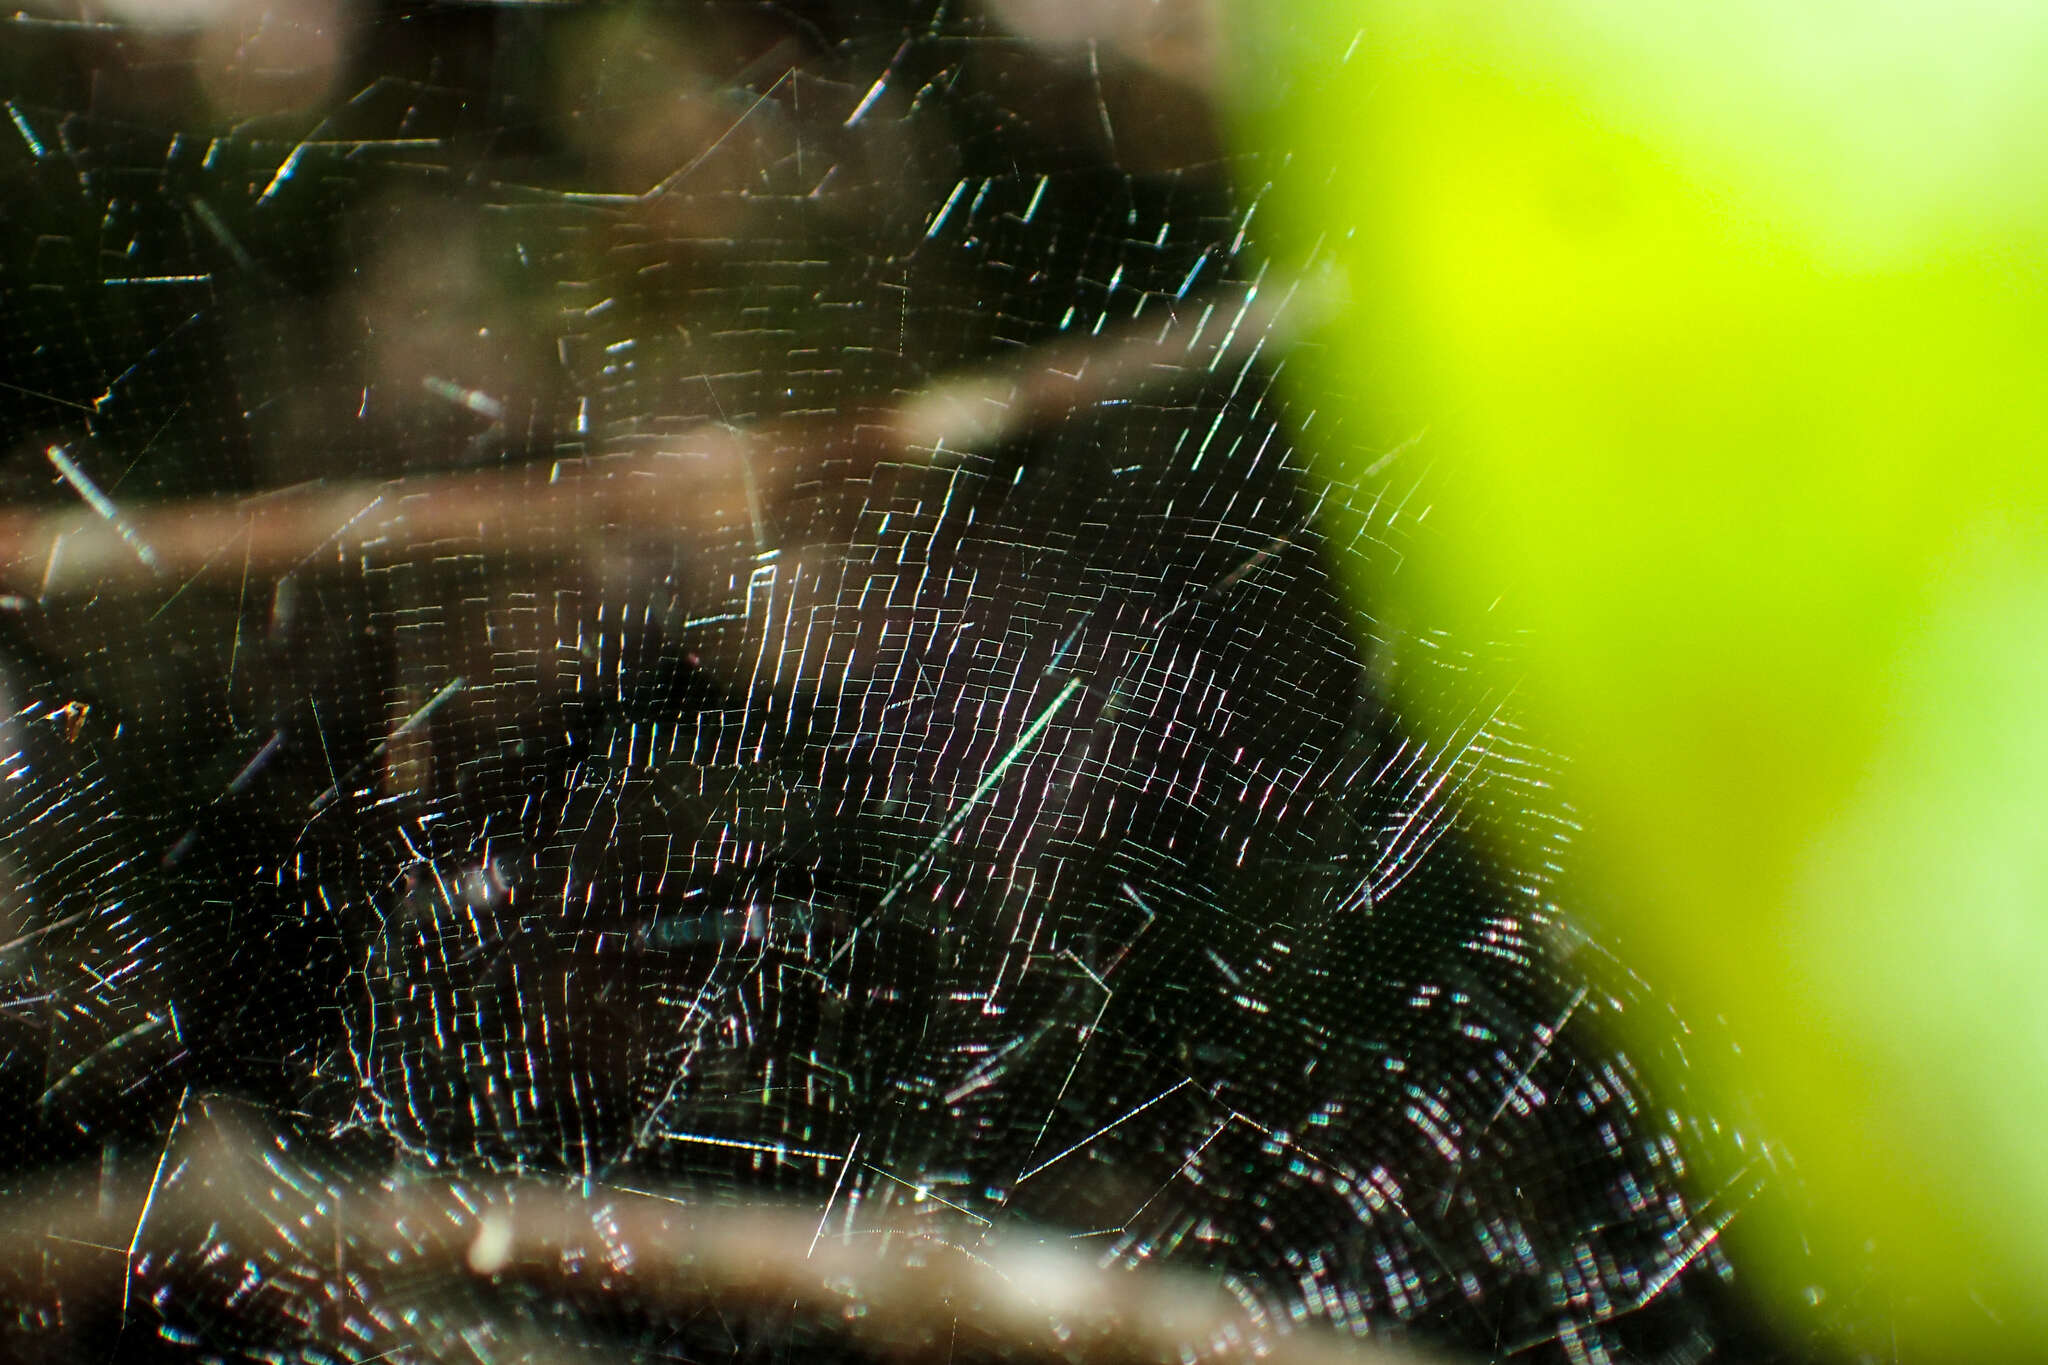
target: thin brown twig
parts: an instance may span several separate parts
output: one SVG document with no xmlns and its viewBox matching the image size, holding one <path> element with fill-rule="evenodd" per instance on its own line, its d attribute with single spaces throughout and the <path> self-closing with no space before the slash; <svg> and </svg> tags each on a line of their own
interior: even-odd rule
<svg viewBox="0 0 2048 1365">
<path fill-rule="evenodd" d="M 118 520 L 98 505 L 60 512 L 0 510 L 0 570 L 18 595 L 59 596 L 189 580 L 215 566 L 267 576 L 284 575 L 323 556 L 343 564 L 376 546 L 423 546 L 487 536 L 494 543 L 531 554 L 573 553 L 597 536 L 645 535 L 689 546 L 746 520 L 753 508 L 776 505 L 834 454 L 856 475 L 884 461 L 930 463 L 986 451 L 1097 403 L 1159 395 L 1250 360 L 1300 314 L 1295 287 L 1266 284 L 1172 302 L 1158 315 L 1097 336 L 1048 343 L 1017 361 L 953 375 L 907 397 L 822 421 L 789 419 L 743 428 L 708 422 L 659 441 L 657 449 L 584 456 L 493 471 L 440 473 L 377 481 L 308 484 L 237 498 L 213 498 L 121 509 Z"/>
<path fill-rule="evenodd" d="M 202 1102 L 165 1156 L 178 1174 L 108 1186 L 99 1170 L 81 1171 L 44 1197 L 0 1202 L 0 1284 L 40 1283 L 56 1292 L 71 1316 L 119 1300 L 144 1255 L 157 1267 L 199 1259 L 203 1241 L 246 1249 L 274 1242 L 288 1225 L 291 1245 L 345 1247 L 350 1274 L 336 1273 L 324 1292 L 435 1303 L 437 1312 L 350 1312 L 353 1321 L 382 1321 L 390 1339 L 353 1339 L 363 1349 L 423 1360 L 466 1355 L 448 1321 L 490 1322 L 494 1292 L 518 1283 L 560 1301 L 602 1298 L 609 1311 L 674 1317 L 713 1308 L 722 1313 L 803 1314 L 884 1360 L 937 1360 L 970 1341 L 1012 1360 L 1268 1362 L 1275 1365 L 1422 1365 L 1421 1354 L 1264 1323 L 1206 1278 L 1164 1269 L 1112 1270 L 1058 1243 L 1009 1247 L 896 1226 L 819 1236 L 817 1212 L 784 1202 L 718 1208 L 671 1193 L 513 1175 L 481 1178 L 401 1172 L 344 1195 L 331 1187 L 295 1208 L 274 1163 L 286 1144 L 227 1105 Z M 144 1201 L 154 1201 L 144 1245 L 121 1246 Z M 49 1247 L 83 1249 L 54 1285 Z M 538 1340 L 518 1346 L 519 1359 L 547 1359 Z M 492 1332 L 518 1333 L 500 1314 Z"/>
</svg>

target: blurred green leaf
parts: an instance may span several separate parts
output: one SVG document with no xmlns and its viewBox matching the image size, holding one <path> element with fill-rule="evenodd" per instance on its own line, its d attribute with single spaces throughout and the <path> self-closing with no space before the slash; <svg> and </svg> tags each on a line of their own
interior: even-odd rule
<svg viewBox="0 0 2048 1365">
<path fill-rule="evenodd" d="M 1622 929 L 1652 975 L 1729 1020 L 1746 1050 L 1739 1063 L 1703 1061 L 1710 1085 L 1757 1090 L 1763 1118 L 1797 1156 L 1820 1210 L 1812 1229 L 1751 1230 L 1751 1253 L 1778 1266 L 1776 1292 L 1809 1291 L 1802 1231 L 1844 1280 L 1873 1244 L 1899 1334 L 1927 1357 L 1979 1359 L 1999 1315 L 2034 1348 L 2048 1348 L 2048 1154 L 2048 614 L 2048 8 L 1987 4 L 1640 6 L 1612 0 L 1541 0 L 1513 7 L 1425 0 L 1313 0 L 1281 11 L 1238 5 L 1237 132 L 1273 177 L 1257 219 L 1284 265 L 1323 268 L 1347 293 L 1288 374 L 1326 457 L 1361 470 L 1419 434 L 1434 527 L 1392 583 L 1374 586 L 1374 610 L 1481 639 L 1528 635 L 1500 684 L 1575 762 L 1575 789 L 1593 830 L 1584 875 L 1633 917 Z M 1418 687 L 1403 699 L 1425 726 L 1453 724 Z"/>
</svg>

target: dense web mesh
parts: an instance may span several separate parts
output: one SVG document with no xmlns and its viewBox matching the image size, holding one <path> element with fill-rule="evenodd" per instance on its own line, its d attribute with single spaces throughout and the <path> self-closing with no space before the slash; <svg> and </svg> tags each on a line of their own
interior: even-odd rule
<svg viewBox="0 0 2048 1365">
<path fill-rule="evenodd" d="M 1289 325 L 1317 288 L 1270 275 L 1247 242 L 1258 172 L 1217 151 L 1200 82 L 1166 39 L 1049 36 L 1010 7 L 402 5 L 249 9 L 170 31 L 56 5 L 7 20 L 0 178 L 7 509 L 0 722 L 0 1086 L 8 1209 L 3 1350 L 30 1360 L 800 1359 L 852 1350 L 884 1288 L 847 1274 L 822 1301 L 722 1291 L 717 1256 L 677 1256 L 643 1201 L 704 1218 L 764 1202 L 797 1221 L 802 1259 L 880 1243 L 999 1268 L 1056 1252 L 1140 1284 L 1161 1265 L 1223 1287 L 1236 1326 L 1157 1335 L 1184 1360 L 1325 1332 L 1428 1343 L 1466 1359 L 1804 1358 L 1811 1327 L 1756 1328 L 1719 1239 L 1777 1180 L 1769 1151 L 1647 1081 L 1612 1021 L 1666 1012 L 1553 903 L 1574 827 L 1507 707 L 1463 662 L 1493 645 L 1380 621 L 1338 586 L 1395 572 L 1427 509 L 1426 446 L 1388 456 L 1366 488 L 1332 485 L 1295 447 L 1314 414 L 1275 396 Z M 1392 668 L 1418 670 L 1470 718 L 1450 746 L 1424 746 L 1381 699 Z M 959 1298 L 935 1302 L 906 1341 L 932 1355 L 1017 1354 Z M 1043 1351 L 1083 1354 L 1047 1289 Z"/>
</svg>

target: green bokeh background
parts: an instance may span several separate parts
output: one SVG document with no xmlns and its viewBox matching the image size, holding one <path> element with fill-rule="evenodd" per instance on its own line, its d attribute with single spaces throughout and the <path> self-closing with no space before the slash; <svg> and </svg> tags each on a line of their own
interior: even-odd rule
<svg viewBox="0 0 2048 1365">
<path fill-rule="evenodd" d="M 1320 456 L 1361 478 L 1388 450 L 1427 467 L 1432 526 L 1374 609 L 1480 638 L 1525 640 L 1499 681 L 1543 735 L 1575 758 L 1569 782 L 1591 829 L 1580 870 L 1592 903 L 1628 907 L 1614 925 L 1648 976 L 1727 1021 L 1744 1049 L 1693 1079 L 1747 1096 L 1796 1157 L 1816 1210 L 1805 1227 L 1730 1229 L 1775 1294 L 1852 1293 L 1874 1259 L 1886 1324 L 1908 1358 L 1972 1360 L 2048 1353 L 2048 308 L 2048 7 L 1979 3 L 1814 4 L 1305 0 L 1277 9 L 1235 0 L 1230 43 L 1236 134 L 1262 178 L 1256 222 L 1279 265 L 1306 273 L 1329 306 L 1286 375 Z M 1421 689 L 1403 700 L 1424 725 L 1453 723 Z"/>
</svg>

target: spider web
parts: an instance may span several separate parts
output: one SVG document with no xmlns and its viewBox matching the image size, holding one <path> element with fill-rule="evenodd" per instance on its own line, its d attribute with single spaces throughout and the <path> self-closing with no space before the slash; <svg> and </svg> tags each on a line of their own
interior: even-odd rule
<svg viewBox="0 0 2048 1365">
<path fill-rule="evenodd" d="M 1338 586 L 1394 573 L 1428 506 L 1418 450 L 1351 488 L 1309 466 L 1273 382 L 1313 283 L 1272 278 L 1248 243 L 1257 173 L 1215 149 L 1201 88 L 1139 47 L 1069 43 L 949 7 L 390 5 L 248 11 L 238 41 L 51 9 L 8 21 L 0 261 L 9 439 L 0 904 L 0 1081 L 18 1246 L 0 1264 L 10 1353 L 31 1360 L 770 1359 L 848 1351 L 829 1313 L 631 1300 L 627 1266 L 649 1249 L 605 1220 L 631 1190 L 710 1210 L 770 1202 L 816 1220 L 807 1254 L 880 1238 L 988 1259 L 1050 1246 L 1115 1272 L 1181 1267 L 1224 1287 L 1243 1313 L 1240 1340 L 1185 1342 L 1186 1360 L 1329 1329 L 1493 1359 L 1807 1358 L 1816 1326 L 1757 1323 L 1719 1240 L 1777 1181 L 1769 1149 L 1647 1082 L 1611 1021 L 1648 1012 L 1677 1052 L 1688 1034 L 1554 903 L 1574 826 L 1508 708 L 1466 665 L 1478 643 L 1374 619 Z M 551 1249 L 570 1286 L 547 1294 L 505 1279 L 490 1217 L 511 1181 L 585 1199 L 602 1254 Z M 1381 699 L 1393 668 L 1418 671 L 1470 717 L 1450 746 L 1423 745 Z M 433 1272 L 435 1238 L 467 1245 L 471 1279 Z M 1005 1353 L 950 1326 L 932 1350 Z"/>
</svg>

